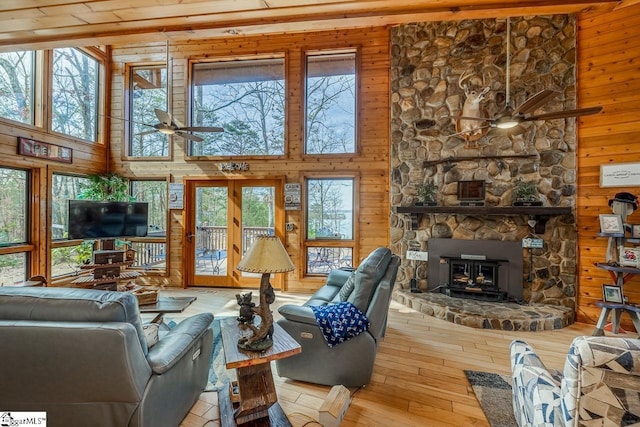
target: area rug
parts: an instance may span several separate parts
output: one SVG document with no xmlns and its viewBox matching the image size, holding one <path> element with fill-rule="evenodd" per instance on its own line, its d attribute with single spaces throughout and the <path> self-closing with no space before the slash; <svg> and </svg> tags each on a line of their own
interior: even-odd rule
<svg viewBox="0 0 640 427">
<path fill-rule="evenodd" d="M 209 373 L 208 382 L 204 391 L 217 391 L 231 381 L 236 379 L 234 370 L 228 371 L 225 365 L 225 358 L 222 343 L 222 337 L 220 325 L 220 321 L 226 317 L 214 318 L 213 327 L 214 338 L 213 345 L 213 351 Z"/>
<path fill-rule="evenodd" d="M 512 408 L 512 394 L 511 377 L 497 374 L 478 371 L 465 370 L 465 373 L 473 389 L 475 395 L 487 419 L 492 427 L 513 427 L 517 425 Z"/>
</svg>

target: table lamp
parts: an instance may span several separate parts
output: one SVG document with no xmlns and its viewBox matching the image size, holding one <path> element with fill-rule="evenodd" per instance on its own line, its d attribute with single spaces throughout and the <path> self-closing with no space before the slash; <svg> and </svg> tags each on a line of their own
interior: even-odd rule
<svg viewBox="0 0 640 427">
<path fill-rule="evenodd" d="M 253 331 L 253 335 L 249 337 L 244 337 L 239 340 L 238 347 L 244 350 L 263 351 L 271 347 L 273 343 L 273 317 L 269 305 L 275 301 L 275 294 L 269 280 L 271 273 L 283 273 L 295 270 L 295 268 L 279 238 L 275 236 L 261 235 L 257 239 L 245 254 L 236 268 L 240 271 L 251 273 L 262 273 L 259 292 L 260 305 L 253 308 L 254 312 L 261 317 L 261 323 L 257 326 L 250 324 L 244 325 Z"/>
</svg>

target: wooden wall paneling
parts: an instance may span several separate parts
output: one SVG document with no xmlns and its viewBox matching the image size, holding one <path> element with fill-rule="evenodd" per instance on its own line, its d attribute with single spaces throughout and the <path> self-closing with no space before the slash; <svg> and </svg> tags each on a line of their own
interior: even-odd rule
<svg viewBox="0 0 640 427">
<path fill-rule="evenodd" d="M 626 191 L 640 196 L 640 187 L 620 188 L 599 188 L 600 164 L 640 161 L 640 123 L 636 120 L 640 113 L 640 81 L 638 77 L 638 58 L 635 40 L 640 36 L 640 27 L 632 24 L 640 22 L 640 3 L 605 14 L 594 13 L 578 15 L 578 79 L 577 81 L 579 106 L 604 105 L 604 112 L 598 115 L 580 118 L 578 154 L 578 181 L 577 214 L 579 255 L 578 298 L 577 321 L 595 323 L 601 311 L 594 303 L 601 298 L 601 284 L 612 282 L 609 273 L 596 267 L 594 263 L 604 261 L 608 239 L 596 236 L 600 229 L 598 215 L 612 212 L 607 202 L 618 192 Z M 624 287 L 624 292 L 630 302 L 640 303 L 640 277 L 635 276 Z M 640 214 L 637 210 L 628 219 L 630 223 L 640 223 Z M 623 315 L 623 326 L 627 329 L 633 329 L 630 319 Z"/>
<path fill-rule="evenodd" d="M 388 245 L 389 189 L 389 31 L 384 27 L 349 30 L 203 40 L 172 41 L 170 45 L 173 113 L 181 122 L 187 123 L 189 99 L 188 64 L 193 60 L 242 58 L 269 55 L 286 55 L 287 85 L 286 89 L 287 103 L 285 136 L 287 149 L 286 155 L 275 159 L 246 158 L 251 168 L 245 175 L 249 178 L 285 174 L 286 182 L 301 182 L 302 172 L 334 174 L 338 171 L 358 172 L 360 178 L 360 209 L 357 219 L 360 225 L 360 233 L 357 239 L 357 252 L 362 258 L 378 246 Z M 359 153 L 355 155 L 307 156 L 303 155 L 304 52 L 358 48 L 360 58 L 359 79 Z M 219 162 L 229 159 L 185 159 L 184 140 L 178 137 L 172 140 L 173 158 L 168 161 L 139 161 L 122 158 L 123 124 L 113 120 L 111 134 L 113 169 L 133 177 L 171 174 L 174 182 L 182 182 L 187 177 L 199 176 L 217 178 L 225 176 L 218 169 Z M 124 68 L 127 63 L 136 64 L 140 52 L 142 60 L 164 62 L 164 51 L 154 42 L 147 47 L 142 44 L 113 46 L 112 114 L 120 118 L 123 114 Z M 285 244 L 297 268 L 295 272 L 287 275 L 287 290 L 310 292 L 323 284 L 324 278 L 302 276 L 302 241 L 304 234 L 302 211 L 286 211 L 285 222 L 294 222 L 296 229 L 292 232 L 287 232 Z M 182 261 L 183 220 L 181 211 L 171 211 L 170 231 L 170 276 L 164 280 L 171 286 L 183 286 Z"/>
</svg>

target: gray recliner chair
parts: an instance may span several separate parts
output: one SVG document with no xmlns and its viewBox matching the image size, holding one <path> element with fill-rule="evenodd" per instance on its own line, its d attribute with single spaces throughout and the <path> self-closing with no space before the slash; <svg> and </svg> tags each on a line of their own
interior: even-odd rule
<svg viewBox="0 0 640 427">
<path fill-rule="evenodd" d="M 211 360 L 213 334 L 211 326 L 213 315 L 209 313 L 198 314 L 182 321 L 149 349 L 142 326 L 136 297 L 128 293 L 68 288 L 18 288 L 0 287 L 0 375 L 3 385 L 0 389 L 0 402 L 3 409 L 13 411 L 47 411 L 47 426 L 102 426 L 107 427 L 140 426 L 178 426 L 205 387 Z"/>
<path fill-rule="evenodd" d="M 355 271 L 334 270 L 329 274 L 325 285 L 318 290 L 303 306 L 289 305 L 281 306 L 278 311 L 283 317 L 276 322 L 302 345 L 302 350 L 300 354 L 276 361 L 277 372 L 282 377 L 324 385 L 343 385 L 347 387 L 354 387 L 368 384 L 372 374 L 378 343 L 385 333 L 388 312 L 392 292 L 400 262 L 399 256 L 392 254 L 388 248 L 379 247 L 366 257 Z M 337 303 L 349 301 L 363 312 L 370 322 L 368 330 L 348 340 L 333 347 L 329 347 L 317 323 L 311 307 Z"/>
</svg>

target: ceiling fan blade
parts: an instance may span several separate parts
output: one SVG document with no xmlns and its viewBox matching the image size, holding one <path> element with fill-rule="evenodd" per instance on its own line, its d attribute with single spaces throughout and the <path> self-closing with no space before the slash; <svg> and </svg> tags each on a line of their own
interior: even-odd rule
<svg viewBox="0 0 640 427">
<path fill-rule="evenodd" d="M 447 138 L 448 138 L 461 135 L 463 134 L 467 134 L 473 132 L 491 127 L 492 126 L 483 126 L 481 127 L 476 128 L 469 130 L 463 131 L 448 135 Z"/>
<path fill-rule="evenodd" d="M 450 116 L 451 118 L 458 119 L 466 120 L 485 121 L 490 121 L 493 119 L 481 117 L 477 117 L 459 116 Z"/>
<path fill-rule="evenodd" d="M 167 126 L 172 126 L 172 123 L 171 116 L 168 112 L 155 108 L 157 109 L 154 109 L 156 115 L 159 121 L 163 124 Z"/>
<path fill-rule="evenodd" d="M 181 131 L 176 131 L 176 134 L 188 140 L 191 140 L 197 142 L 202 142 L 203 140 L 204 139 L 196 135 Z"/>
<path fill-rule="evenodd" d="M 529 121 L 542 120 L 550 120 L 567 118 L 580 116 L 587 115 L 596 114 L 602 110 L 602 106 L 598 106 L 596 107 L 581 108 L 579 109 L 565 110 L 557 112 L 542 114 L 535 116 L 531 116 L 523 120 Z"/>
<path fill-rule="evenodd" d="M 523 102 L 523 104 L 516 108 L 513 114 L 525 114 L 530 113 L 536 110 L 541 107 L 552 99 L 560 94 L 560 92 L 546 89 L 544 89 Z"/>
<path fill-rule="evenodd" d="M 185 127 L 181 127 L 175 130 L 178 131 L 185 131 L 204 132 L 224 132 L 224 129 L 220 127 L 202 127 L 192 126 L 189 126 Z"/>
<path fill-rule="evenodd" d="M 155 133 L 159 131 L 157 129 L 155 130 L 146 131 L 135 134 L 135 136 L 142 136 Z"/>
</svg>

